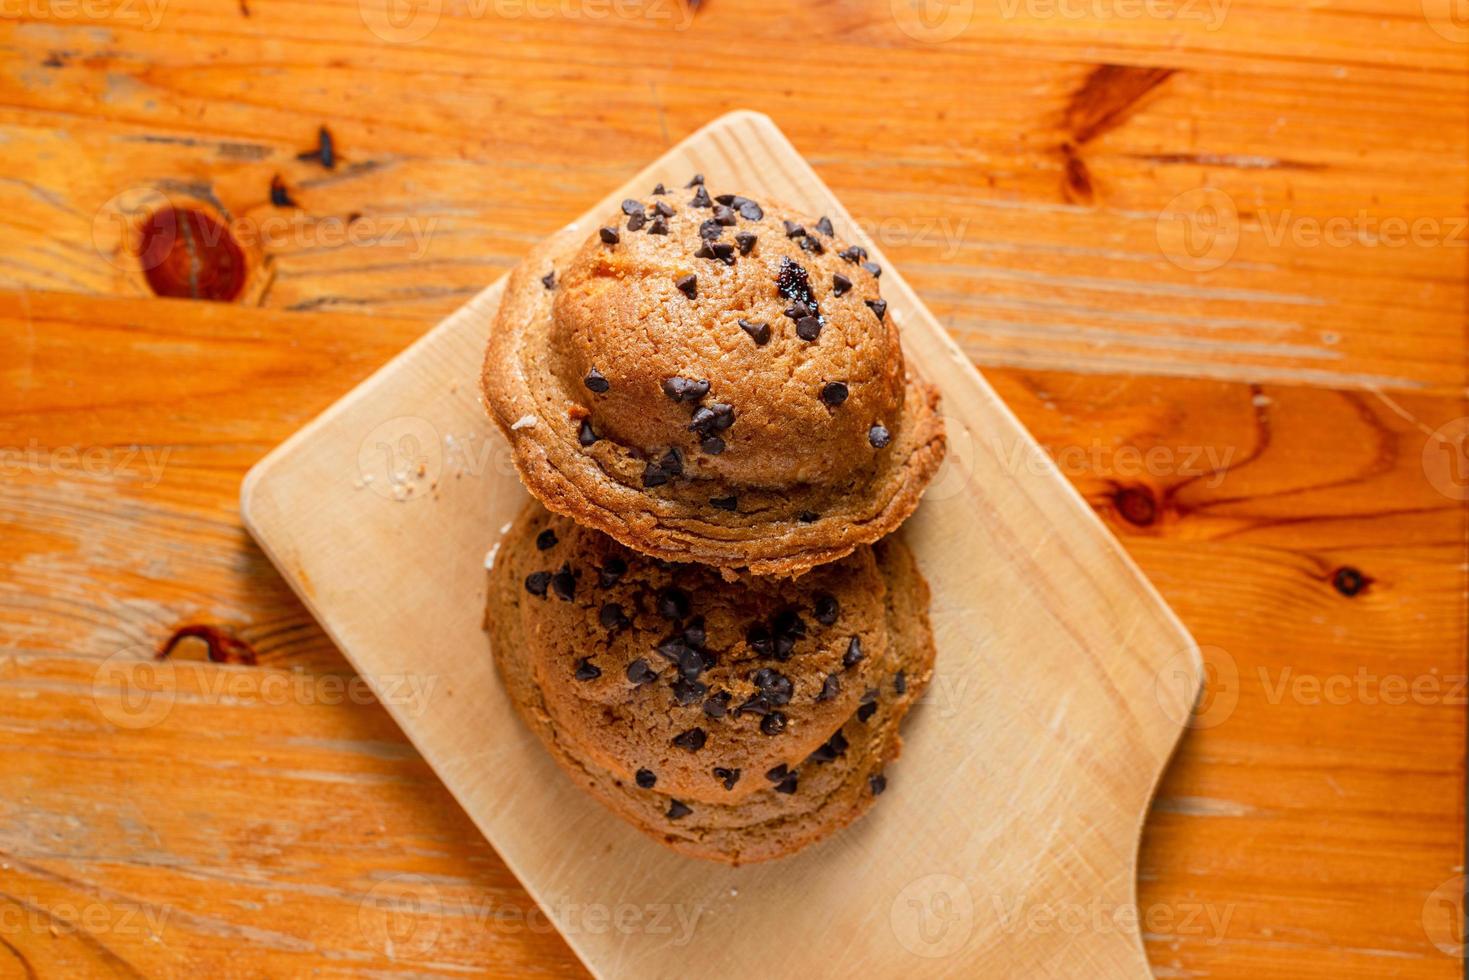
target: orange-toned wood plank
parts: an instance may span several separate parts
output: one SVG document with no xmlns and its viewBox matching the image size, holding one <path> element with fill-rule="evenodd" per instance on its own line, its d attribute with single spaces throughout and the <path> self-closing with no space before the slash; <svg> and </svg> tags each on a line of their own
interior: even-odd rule
<svg viewBox="0 0 1469 980">
<path fill-rule="evenodd" d="M 975 357 L 991 364 L 1454 392 L 1460 387 L 1469 183 L 1469 46 L 1445 39 L 1421 13 L 1368 2 L 1308 12 L 1286 3 L 1238 7 L 1149 7 L 1135 16 L 1108 0 L 1047 15 L 1044 0 L 943 5 L 965 30 L 938 44 L 880 0 L 810 6 L 711 4 L 690 22 L 670 0 L 618 6 L 625 16 L 598 17 L 569 3 L 563 17 L 517 16 L 516 4 L 452 6 L 421 41 L 389 44 L 365 26 L 358 3 L 257 3 L 247 18 L 231 7 L 174 0 L 155 24 L 115 15 L 98 23 L 52 16 L 0 27 L 0 74 L 15 94 L 0 101 L 0 131 L 15 158 L 36 163 L 0 185 L 0 226 L 18 246 L 0 262 L 0 283 L 28 288 L 147 295 L 147 287 L 119 240 L 118 213 L 166 198 L 221 213 L 233 221 L 255 272 L 246 300 L 274 307 L 443 315 L 510 265 L 526 247 L 682 135 L 737 104 L 772 113 Z M 332 173 L 297 157 L 324 122 L 335 132 L 342 165 Z M 271 208 L 267 187 L 279 173 L 301 209 Z M 823 68 L 790 79 L 816 45 Z"/>
</svg>

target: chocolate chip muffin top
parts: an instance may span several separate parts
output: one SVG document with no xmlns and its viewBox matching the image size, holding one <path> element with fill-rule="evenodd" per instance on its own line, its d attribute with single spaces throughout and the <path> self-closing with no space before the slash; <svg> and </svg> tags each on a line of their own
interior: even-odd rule
<svg viewBox="0 0 1469 980">
<path fill-rule="evenodd" d="M 667 563 L 633 553 L 604 536 L 531 504 L 503 538 L 494 555 L 486 615 L 496 664 L 516 710 L 573 779 L 646 833 L 687 854 L 736 864 L 792 853 L 853 820 L 888 786 L 885 768 L 900 752 L 899 723 L 929 681 L 935 652 L 927 618 L 928 590 L 907 549 L 891 538 L 793 581 L 747 576 L 730 583 L 708 567 Z"/>
<path fill-rule="evenodd" d="M 943 458 L 945 443 L 934 392 L 907 370 L 897 327 L 879 291 L 880 270 L 861 249 L 838 240 L 830 220 L 801 218 L 777 205 L 708 191 L 698 183 L 677 193 L 658 186 L 646 198 L 628 201 L 598 229 L 572 229 L 549 240 L 511 277 L 487 353 L 483 387 L 491 413 L 511 441 L 524 483 L 551 509 L 592 525 L 631 547 L 660 557 L 789 576 L 842 556 L 892 530 L 909 514 Z"/>
</svg>

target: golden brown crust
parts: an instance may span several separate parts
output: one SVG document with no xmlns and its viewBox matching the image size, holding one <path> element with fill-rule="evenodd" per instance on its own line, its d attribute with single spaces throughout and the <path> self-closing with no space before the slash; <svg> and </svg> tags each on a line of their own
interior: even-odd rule
<svg viewBox="0 0 1469 980">
<path fill-rule="evenodd" d="M 793 582 L 749 576 L 727 583 L 710 567 L 665 563 L 639 554 L 532 503 L 500 542 L 491 571 L 487 618 L 497 668 L 517 711 L 574 780 L 648 835 L 685 854 L 738 865 L 791 854 L 851 822 L 873 803 L 874 778 L 901 751 L 898 724 L 931 677 L 934 649 L 927 616 L 928 590 L 906 547 L 891 538 Z M 766 773 L 779 765 L 794 773 L 794 793 L 779 792 Z M 685 671 L 657 651 L 694 651 L 696 669 Z M 639 684 L 630 679 L 628 666 L 640 661 L 658 676 Z M 650 789 L 638 785 L 639 769 L 657 777 Z M 847 656 L 852 637 L 860 638 L 860 660 Z M 704 705 L 722 700 L 725 710 L 712 718 Z M 689 811 L 670 818 L 674 799 Z M 784 718 L 779 726 L 764 727 L 775 712 Z M 674 683 L 692 683 L 680 699 Z"/>
<path fill-rule="evenodd" d="M 649 555 L 788 577 L 842 557 L 894 530 L 911 512 L 945 456 L 945 442 L 935 391 L 906 370 L 893 316 L 878 316 L 878 279 L 845 244 L 804 221 L 805 235 L 789 238 L 781 222 L 801 220 L 768 203 L 758 221 L 737 214 L 713 244 L 730 245 L 738 233 L 756 236 L 747 254 L 734 253 L 731 263 L 697 256 L 714 209 L 691 206 L 690 191 L 636 202 L 650 208 L 664 202 L 675 211 L 660 236 L 620 214 L 606 219 L 619 241 L 608 245 L 594 228 L 568 228 L 537 248 L 510 277 L 486 355 L 482 381 L 489 412 L 511 443 L 522 481 L 547 506 Z M 803 339 L 795 296 L 810 296 L 821 328 L 814 340 Z M 669 397 L 664 386 L 677 377 L 709 386 L 682 401 Z M 821 393 L 836 381 L 846 386 L 846 400 L 832 405 Z M 761 344 L 738 321 L 769 325 L 769 338 Z M 595 369 L 606 390 L 590 390 L 585 380 Z M 887 430 L 889 442 L 874 446 L 873 426 Z M 588 446 L 579 439 L 585 424 L 598 439 Z M 691 298 L 678 284 L 694 275 Z M 662 464 L 671 449 L 679 453 L 676 465 Z"/>
</svg>

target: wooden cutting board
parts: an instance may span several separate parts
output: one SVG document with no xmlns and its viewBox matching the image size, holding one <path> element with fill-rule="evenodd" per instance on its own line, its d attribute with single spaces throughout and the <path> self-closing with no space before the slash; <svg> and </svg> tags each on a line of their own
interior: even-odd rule
<svg viewBox="0 0 1469 980">
<path fill-rule="evenodd" d="M 496 679 L 482 623 L 486 554 L 527 497 L 478 399 L 477 371 L 502 284 L 486 290 L 258 464 L 242 487 L 243 517 L 260 544 L 594 974 L 645 977 L 819 971 L 824 975 L 1148 977 L 1135 912 L 1136 850 L 1148 800 L 1194 705 L 1203 669 L 1197 648 L 1171 611 L 862 230 L 766 116 L 736 111 L 695 133 L 594 208 L 580 222 L 590 230 L 626 196 L 643 196 L 658 180 L 676 188 L 701 171 L 712 189 L 783 201 L 832 219 L 840 236 L 862 244 L 884 268 L 883 290 L 911 358 L 943 392 L 950 457 L 904 532 L 932 586 L 938 661 L 932 689 L 907 723 L 905 754 L 889 771 L 890 789 L 867 817 L 834 838 L 783 861 L 731 870 L 669 853 L 606 812 L 565 778 L 513 714 Z M 436 931 L 395 911 L 440 907 L 433 880 L 404 875 L 380 883 L 361 918 L 405 957 L 430 960 Z"/>
</svg>

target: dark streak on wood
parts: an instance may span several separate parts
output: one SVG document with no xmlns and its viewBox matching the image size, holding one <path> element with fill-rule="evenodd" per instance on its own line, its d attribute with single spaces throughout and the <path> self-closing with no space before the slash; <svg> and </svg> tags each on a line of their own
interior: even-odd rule
<svg viewBox="0 0 1469 980">
<path fill-rule="evenodd" d="M 219 663 L 256 665 L 258 661 L 256 653 L 248 643 L 228 634 L 220 627 L 202 624 L 179 627 L 155 656 L 160 660 L 170 657 L 179 643 L 188 638 L 202 639 L 207 644 L 209 661 Z"/>
<path fill-rule="evenodd" d="M 1094 69 L 1083 84 L 1072 96 L 1064 112 L 1064 125 L 1075 145 L 1080 146 L 1117 127 L 1136 110 L 1144 96 L 1160 85 L 1175 73 L 1175 69 L 1104 64 Z"/>
<path fill-rule="evenodd" d="M 1063 191 L 1067 200 L 1073 204 L 1090 205 L 1095 202 L 1095 189 L 1089 169 L 1072 144 L 1068 142 L 1062 144 L 1061 150 L 1064 160 Z"/>
</svg>

